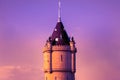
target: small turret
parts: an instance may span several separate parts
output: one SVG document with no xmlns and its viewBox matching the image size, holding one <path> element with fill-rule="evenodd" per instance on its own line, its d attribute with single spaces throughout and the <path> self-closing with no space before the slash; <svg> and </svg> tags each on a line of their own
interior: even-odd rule
<svg viewBox="0 0 120 80">
<path fill-rule="evenodd" d="M 76 71 L 76 54 L 77 50 L 75 46 L 75 42 L 73 36 L 70 41 L 70 45 L 72 57 L 72 72 L 75 73 Z"/>
<path fill-rule="evenodd" d="M 75 53 L 77 52 L 75 45 L 74 37 L 72 37 L 70 41 L 70 43 L 71 51 Z"/>
<path fill-rule="evenodd" d="M 49 38 L 46 43 L 45 47 L 43 48 L 44 58 L 44 72 L 48 72 L 51 73 L 52 71 L 52 44 L 50 38 Z"/>
</svg>

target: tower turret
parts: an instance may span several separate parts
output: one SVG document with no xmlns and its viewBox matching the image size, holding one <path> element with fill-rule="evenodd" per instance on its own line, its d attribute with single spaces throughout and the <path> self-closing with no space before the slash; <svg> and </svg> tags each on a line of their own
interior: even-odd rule
<svg viewBox="0 0 120 80">
<path fill-rule="evenodd" d="M 75 42 L 73 36 L 71 39 L 68 35 L 65 29 L 64 28 L 62 21 L 61 23 L 61 18 L 59 15 L 58 20 L 58 21 L 56 25 L 56 26 L 53 31 L 52 36 L 50 36 L 46 43 L 46 45 L 45 45 L 43 50 L 44 60 L 44 66 L 45 80 L 75 80 L 76 64 L 76 51 Z M 59 2 L 59 8 L 60 6 L 60 0 Z"/>
</svg>

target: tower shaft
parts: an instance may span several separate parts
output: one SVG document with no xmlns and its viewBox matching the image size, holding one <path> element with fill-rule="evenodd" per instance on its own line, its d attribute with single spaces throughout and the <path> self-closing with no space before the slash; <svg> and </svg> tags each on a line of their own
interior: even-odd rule
<svg viewBox="0 0 120 80">
<path fill-rule="evenodd" d="M 64 45 L 58 45 L 52 46 L 52 43 L 51 46 L 48 47 L 48 45 L 51 43 L 48 43 L 44 48 L 43 52 L 44 54 L 44 68 L 45 76 L 45 80 L 75 80 L 75 63 L 74 65 L 75 61 L 75 56 L 72 55 L 75 55 L 75 52 L 73 52 L 72 46 Z"/>
<path fill-rule="evenodd" d="M 59 0 L 58 5 L 58 21 L 56 26 L 52 34 L 47 41 L 45 46 L 44 47 L 43 52 L 44 62 L 44 66 L 45 80 L 75 80 L 76 64 L 76 50 L 75 43 L 73 38 L 70 39 L 61 21 L 61 4 L 60 0 Z"/>
</svg>

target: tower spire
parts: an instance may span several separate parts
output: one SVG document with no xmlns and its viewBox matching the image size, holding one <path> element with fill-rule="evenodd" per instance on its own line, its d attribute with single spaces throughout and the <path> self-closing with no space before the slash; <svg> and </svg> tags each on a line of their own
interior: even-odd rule
<svg viewBox="0 0 120 80">
<path fill-rule="evenodd" d="M 61 22 L 61 2 L 62 1 L 58 0 L 58 22 Z"/>
</svg>

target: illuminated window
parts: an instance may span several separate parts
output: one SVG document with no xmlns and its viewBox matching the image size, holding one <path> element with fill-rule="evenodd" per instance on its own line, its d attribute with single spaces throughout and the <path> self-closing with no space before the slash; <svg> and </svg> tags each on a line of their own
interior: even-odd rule
<svg viewBox="0 0 120 80">
<path fill-rule="evenodd" d="M 58 41 L 60 39 L 56 38 L 55 41 Z"/>
<path fill-rule="evenodd" d="M 57 31 L 57 29 L 54 30 Z"/>
</svg>

